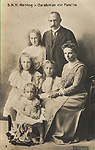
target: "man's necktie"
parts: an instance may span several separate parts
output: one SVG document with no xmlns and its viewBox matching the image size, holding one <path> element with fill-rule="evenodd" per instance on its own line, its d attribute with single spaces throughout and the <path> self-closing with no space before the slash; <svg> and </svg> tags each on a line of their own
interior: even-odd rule
<svg viewBox="0 0 95 150">
<path fill-rule="evenodd" d="M 57 34 L 57 32 L 53 32 L 53 47 L 54 45 L 56 40 Z"/>
<path fill-rule="evenodd" d="M 54 32 L 53 35 L 53 39 L 56 40 L 57 32 Z"/>
</svg>

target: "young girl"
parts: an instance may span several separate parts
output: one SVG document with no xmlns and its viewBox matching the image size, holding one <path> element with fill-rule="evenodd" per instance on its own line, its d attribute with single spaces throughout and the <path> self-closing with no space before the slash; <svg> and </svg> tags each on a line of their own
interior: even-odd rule
<svg viewBox="0 0 95 150">
<path fill-rule="evenodd" d="M 55 69 L 56 65 L 54 61 L 50 60 L 52 61 L 49 60 L 46 60 L 44 65 L 44 69 L 45 79 L 42 85 L 42 93 L 40 94 L 40 98 L 45 101 L 48 97 L 49 98 L 57 97 L 56 90 L 57 92 L 59 88 L 60 89 L 61 78 L 57 77 L 56 74 Z"/>
<path fill-rule="evenodd" d="M 32 29 L 29 34 L 29 38 L 30 40 L 31 46 L 26 48 L 21 52 L 24 53 L 28 53 L 31 57 L 33 61 L 34 67 L 34 68 L 40 72 L 41 74 L 43 71 L 42 67 L 44 62 L 46 59 L 46 51 L 45 47 L 41 45 L 41 35 L 40 31 L 36 29 Z"/>
<path fill-rule="evenodd" d="M 41 108 L 40 100 L 37 97 L 37 90 L 36 86 L 32 83 L 29 83 L 25 85 L 24 89 L 24 93 L 25 95 L 20 98 L 19 104 L 17 112 L 17 116 L 16 120 L 18 123 L 19 124 L 30 124 L 32 129 L 33 125 L 34 126 L 38 128 L 40 135 L 40 144 L 43 144 L 44 143 L 43 134 L 43 120 L 45 120 L 45 118 L 43 112 L 43 108 Z M 23 136 L 22 135 L 21 133 L 19 137 L 17 133 L 17 138 L 18 136 L 19 140 L 23 137 L 24 137 L 23 141 L 24 139 L 25 141 L 25 137 L 26 139 L 28 135 L 28 131 L 27 130 L 27 135 L 25 130 Z M 32 135 L 32 139 L 33 143 L 38 143 L 38 142 L 35 137 L 35 136 L 33 137 Z"/>
<path fill-rule="evenodd" d="M 19 103 L 19 99 L 23 94 L 23 88 L 26 83 L 30 83 L 31 81 L 36 82 L 36 76 L 40 76 L 41 78 L 41 74 L 40 73 L 35 71 L 33 67 L 33 65 L 31 57 L 27 54 L 23 53 L 25 54 L 22 54 L 19 60 L 19 70 L 15 71 L 13 71 L 9 78 L 10 84 L 12 87 L 12 89 L 10 93 L 4 108 L 3 116 L 6 117 L 9 115 L 11 116 L 13 127 L 14 131 L 13 132 L 16 130 L 17 126 L 16 121 L 15 122 L 16 118 L 17 110 Z"/>
</svg>

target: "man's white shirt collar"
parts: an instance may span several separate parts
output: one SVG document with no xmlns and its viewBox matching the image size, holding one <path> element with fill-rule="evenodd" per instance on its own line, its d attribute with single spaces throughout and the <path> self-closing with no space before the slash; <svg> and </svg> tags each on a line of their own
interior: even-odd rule
<svg viewBox="0 0 95 150">
<path fill-rule="evenodd" d="M 59 26 L 56 30 L 52 30 L 53 32 L 53 34 L 59 30 L 61 26 Z"/>
</svg>

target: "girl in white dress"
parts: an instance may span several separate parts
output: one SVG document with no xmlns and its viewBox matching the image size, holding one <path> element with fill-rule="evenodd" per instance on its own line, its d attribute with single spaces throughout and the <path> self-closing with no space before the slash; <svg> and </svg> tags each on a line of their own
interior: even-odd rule
<svg viewBox="0 0 95 150">
<path fill-rule="evenodd" d="M 43 78 L 45 78 L 42 85 L 42 93 L 40 94 L 40 98 L 45 101 L 46 100 L 48 99 L 46 98 L 52 98 L 57 96 L 56 93 L 56 92 L 59 88 L 60 90 L 61 78 L 57 77 L 56 74 L 55 69 L 56 65 L 54 61 L 50 60 L 46 60 L 44 64 L 44 68 L 43 66 L 44 70 L 44 75 L 42 76 L 46 76 Z"/>
<path fill-rule="evenodd" d="M 37 128 L 39 131 L 40 135 L 40 139 L 39 143 L 42 144 L 44 143 L 44 138 L 43 140 L 44 133 L 43 124 L 43 120 L 45 120 L 45 116 L 43 115 L 46 115 L 42 112 L 44 112 L 43 108 L 41 108 L 41 104 L 39 99 L 38 98 L 37 89 L 35 85 L 36 84 L 31 83 L 33 82 L 25 84 L 24 88 L 24 92 L 25 96 L 22 96 L 20 99 L 19 103 L 19 107 L 17 111 L 17 115 L 16 122 L 17 120 L 18 124 L 22 124 L 21 125 L 25 123 L 26 124 L 30 124 L 31 126 L 31 130 L 33 126 L 37 127 Z M 19 128 L 18 130 L 17 134 L 17 138 L 19 138 L 19 139 L 24 137 L 25 140 L 25 136 L 27 139 L 28 132 L 27 130 L 27 134 L 26 136 L 26 132 L 22 137 L 20 132 L 19 134 Z M 35 136 L 33 138 L 32 136 L 32 141 L 37 144 L 38 142 Z M 18 136 L 19 135 L 21 136 Z"/>
<path fill-rule="evenodd" d="M 23 53 L 25 54 L 22 54 L 19 60 L 19 70 L 13 71 L 10 76 L 9 78 L 10 84 L 12 87 L 12 89 L 6 102 L 3 113 L 3 116 L 6 117 L 9 115 L 11 116 L 12 122 L 14 128 L 14 132 L 15 131 L 17 127 L 16 120 L 16 116 L 19 104 L 20 97 L 23 96 L 24 92 L 23 89 L 25 84 L 32 82 L 36 83 L 36 79 L 39 75 L 39 79 L 41 76 L 42 75 L 38 72 L 34 70 L 32 61 L 31 57 L 27 54 Z"/>
<path fill-rule="evenodd" d="M 41 35 L 40 31 L 36 29 L 32 29 L 29 34 L 29 38 L 30 40 L 31 46 L 25 48 L 22 52 L 23 53 L 28 53 L 31 57 L 33 61 L 34 67 L 34 68 L 40 72 L 41 73 L 43 73 L 43 69 L 42 68 L 44 67 L 42 67 L 44 63 L 44 62 L 46 59 L 46 51 L 45 47 L 41 45 Z"/>
</svg>

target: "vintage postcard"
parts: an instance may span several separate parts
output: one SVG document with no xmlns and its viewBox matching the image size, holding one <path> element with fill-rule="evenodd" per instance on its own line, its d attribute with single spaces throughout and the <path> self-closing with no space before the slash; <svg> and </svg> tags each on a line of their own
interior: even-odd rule
<svg viewBox="0 0 95 150">
<path fill-rule="evenodd" d="M 95 150 L 95 134 L 94 136 L 95 124 L 94 118 L 95 112 L 95 29 L 94 31 L 95 23 L 95 0 L 1 0 L 1 67 L 0 102 L 0 150 L 13 150 L 20 149 L 24 150 L 29 149 L 58 150 Z"/>
</svg>

